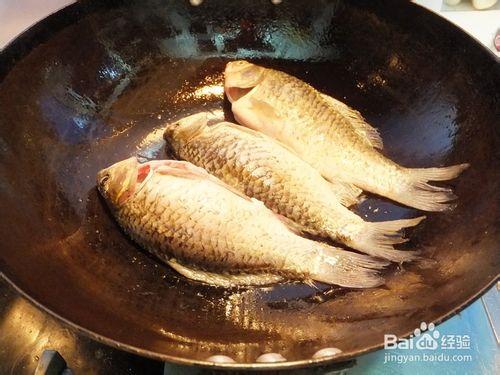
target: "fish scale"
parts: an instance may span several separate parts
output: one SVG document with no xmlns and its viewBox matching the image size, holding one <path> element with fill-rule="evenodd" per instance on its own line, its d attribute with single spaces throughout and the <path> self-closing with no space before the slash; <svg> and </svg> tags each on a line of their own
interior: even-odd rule
<svg viewBox="0 0 500 375">
<path fill-rule="evenodd" d="M 380 285 L 383 281 L 377 272 L 388 263 L 366 256 L 352 253 L 298 236 L 260 202 L 247 198 L 205 171 L 187 162 L 168 160 L 147 162 L 141 165 L 134 157 L 115 164 L 98 173 L 98 188 L 121 227 L 137 243 L 171 266 L 176 271 L 188 278 L 221 286 L 250 285 L 264 285 L 288 279 L 309 282 L 313 280 L 350 287 L 363 288 Z"/>
<path fill-rule="evenodd" d="M 409 206 L 428 211 L 444 211 L 453 207 L 451 201 L 456 198 L 451 189 L 432 185 L 428 181 L 444 181 L 456 178 L 469 164 L 461 164 L 448 167 L 428 168 L 409 168 L 399 165 L 378 151 L 384 146 L 377 130 L 367 123 L 360 113 L 338 100 L 321 93 L 305 82 L 283 72 L 258 66 L 244 61 L 228 62 L 225 71 L 225 91 L 231 103 L 233 113 L 238 122 L 250 128 L 268 135 L 285 144 L 317 170 L 326 178 L 332 181 L 343 181 L 362 189 L 391 199 Z"/>
<path fill-rule="evenodd" d="M 414 259 L 415 253 L 393 249 L 393 245 L 404 241 L 399 231 L 406 226 L 416 225 L 422 218 L 376 223 L 368 223 L 342 205 L 342 193 L 336 192 L 339 186 L 326 181 L 317 171 L 285 147 L 268 137 L 240 126 L 219 120 L 209 122 L 209 113 L 198 113 L 166 126 L 165 138 L 178 158 L 186 160 L 205 169 L 242 193 L 259 200 L 276 213 L 284 216 L 295 223 L 289 223 L 293 228 L 312 234 L 330 238 L 361 251 L 395 261 L 402 261 Z"/>
<path fill-rule="evenodd" d="M 297 221 L 315 222 L 319 221 L 318 217 L 324 217 L 328 207 L 324 207 L 323 199 L 311 197 L 307 202 L 301 198 L 305 193 L 301 188 L 290 179 L 284 181 L 280 176 L 273 172 L 284 161 L 274 157 L 273 153 L 269 152 L 268 143 L 257 144 L 251 141 L 241 138 L 230 131 L 224 132 L 215 132 L 214 136 L 203 139 L 194 139 L 183 148 L 178 150 L 179 156 L 205 168 L 220 178 L 249 195 L 265 202 L 268 207 Z M 327 195 L 331 196 L 332 204 L 336 204 L 336 197 L 328 185 L 320 194 L 327 190 Z M 274 197 L 272 203 L 266 198 Z M 288 183 L 287 191 L 282 187 Z M 260 170 L 259 174 L 254 172 Z"/>
<path fill-rule="evenodd" d="M 218 249 L 222 249 L 220 240 L 215 236 L 197 229 L 197 223 L 189 217 L 196 215 L 197 210 L 193 208 L 193 211 L 187 210 L 183 212 L 174 211 L 173 214 L 161 215 L 161 222 L 168 223 L 174 221 L 183 228 L 188 228 L 187 230 L 174 232 L 164 225 L 159 225 L 166 234 L 173 239 L 172 244 L 177 247 L 183 247 L 192 246 L 196 243 L 202 242 L 205 243 L 212 253 L 217 257 L 225 258 L 225 260 L 234 263 L 233 266 L 239 269 L 243 269 L 243 264 L 239 263 L 237 259 L 234 259 L 234 252 L 225 252 L 223 256 Z M 127 218 L 131 216 L 143 214 L 142 219 L 139 225 L 134 226 L 133 231 L 137 231 L 137 227 L 149 228 L 141 231 L 146 237 L 152 231 L 151 227 L 151 223 L 156 221 L 147 213 L 150 207 L 143 203 L 148 201 L 148 197 L 156 196 L 155 190 L 145 187 L 138 195 L 137 201 L 120 214 L 121 222 L 127 222 Z M 174 251 L 174 256 L 180 259 L 186 259 L 193 261 L 184 251 Z M 234 242 L 229 238 L 225 238 L 223 243 L 230 244 L 231 249 L 235 248 Z M 150 248 L 161 248 L 165 249 L 165 246 L 158 246 L 161 244 L 155 244 Z M 261 266 L 259 271 L 267 270 L 269 266 Z M 242 218 L 240 214 L 240 220 L 251 219 L 248 215 Z M 240 225 L 236 225 L 236 230 L 240 231 L 243 229 Z M 206 262 L 206 258 L 202 254 L 202 260 Z M 278 264 L 279 267 L 283 267 L 283 264 Z M 219 233 L 223 231 L 216 230 Z M 154 184 L 154 180 L 150 184 Z M 158 201 L 154 202 L 158 205 Z M 142 211 L 146 211 L 145 215 Z M 252 271 L 256 271 L 253 267 Z"/>
</svg>

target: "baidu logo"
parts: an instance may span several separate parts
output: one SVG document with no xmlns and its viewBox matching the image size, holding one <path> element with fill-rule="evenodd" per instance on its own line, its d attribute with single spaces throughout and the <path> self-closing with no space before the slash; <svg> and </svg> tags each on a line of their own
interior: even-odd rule
<svg viewBox="0 0 500 375">
<path fill-rule="evenodd" d="M 384 334 L 384 349 L 409 349 L 432 350 L 436 350 L 439 346 L 440 332 L 435 327 L 434 323 L 427 324 L 426 322 L 422 322 L 419 328 L 416 328 L 409 339 L 399 339 L 395 334 Z"/>
<path fill-rule="evenodd" d="M 422 322 L 420 328 L 414 329 L 414 337 L 417 338 L 416 344 L 416 348 L 423 350 L 428 349 L 433 350 L 437 349 L 439 345 L 438 342 L 440 336 L 440 332 L 435 328 L 435 324 L 431 323 L 427 326 L 426 322 Z"/>
<path fill-rule="evenodd" d="M 394 352 L 386 351 L 384 359 L 384 363 L 394 362 L 400 364 L 423 361 L 430 362 L 469 362 L 473 360 L 473 356 L 463 350 L 470 350 L 471 346 L 470 335 L 448 334 L 442 334 L 438 331 L 433 323 L 422 322 L 419 327 L 415 329 L 409 339 L 399 339 L 395 334 L 384 334 L 384 349 L 396 349 Z M 400 350 L 409 350 L 402 352 Z"/>
</svg>

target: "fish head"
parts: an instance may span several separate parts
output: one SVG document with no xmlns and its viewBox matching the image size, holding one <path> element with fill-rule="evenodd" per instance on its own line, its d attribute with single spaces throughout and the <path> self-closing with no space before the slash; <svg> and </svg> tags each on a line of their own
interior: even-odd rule
<svg viewBox="0 0 500 375">
<path fill-rule="evenodd" d="M 269 101 L 266 95 L 256 90 L 256 86 L 273 84 L 270 80 L 273 76 L 265 72 L 273 72 L 269 69 L 242 60 L 227 63 L 225 71 L 225 93 L 231 103 L 231 108 L 234 116 L 238 123 L 276 139 L 280 140 L 283 130 L 284 122 L 277 110 Z"/>
<path fill-rule="evenodd" d="M 97 177 L 97 185 L 98 189 L 111 208 L 116 209 L 120 208 L 135 192 L 137 186 L 141 179 L 143 180 L 147 175 L 146 169 L 148 169 L 146 164 L 140 164 L 136 157 L 132 157 L 116 163 L 98 172 Z"/>
<path fill-rule="evenodd" d="M 226 66 L 224 75 L 225 77 L 224 85 L 226 94 L 230 102 L 234 102 L 243 96 L 260 83 L 264 79 L 266 68 L 259 66 L 243 60 L 239 60 L 237 61 L 229 62 Z"/>
<path fill-rule="evenodd" d="M 195 137 L 203 132 L 209 121 L 209 114 L 206 112 L 201 112 L 181 119 L 177 121 L 170 123 L 165 127 L 164 136 L 166 143 L 167 151 L 176 157 L 180 157 L 179 153 L 183 146 L 184 146 Z"/>
<path fill-rule="evenodd" d="M 231 103 L 232 112 L 238 123 L 252 129 L 279 140 L 283 130 L 284 122 L 277 110 L 267 99 L 263 94 L 255 90 L 257 86 L 271 83 L 266 77 L 271 77 L 265 73 L 271 70 L 242 60 L 227 63 L 225 71 L 225 93 Z"/>
</svg>

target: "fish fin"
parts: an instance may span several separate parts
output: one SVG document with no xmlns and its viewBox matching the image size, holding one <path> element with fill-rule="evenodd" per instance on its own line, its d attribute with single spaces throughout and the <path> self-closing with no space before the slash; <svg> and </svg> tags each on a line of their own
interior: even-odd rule
<svg viewBox="0 0 500 375">
<path fill-rule="evenodd" d="M 270 104 L 262 100 L 249 97 L 249 102 L 254 112 L 258 114 L 260 118 L 266 121 L 270 121 L 271 123 L 278 122 L 283 122 L 282 118 L 277 109 Z"/>
<path fill-rule="evenodd" d="M 168 162 L 154 170 L 158 173 L 166 175 L 172 175 L 177 177 L 195 179 L 206 179 L 230 191 L 241 198 L 250 201 L 251 199 L 243 193 L 214 176 L 209 173 L 204 169 L 196 166 L 188 162 L 184 161 L 179 161 L 170 160 L 161 162 Z"/>
<path fill-rule="evenodd" d="M 363 191 L 363 190 L 351 184 L 337 180 L 329 181 L 335 194 L 339 199 L 340 203 L 345 206 L 349 207 L 359 202 L 359 197 Z M 239 132 L 243 132 L 252 136 L 253 137 L 257 137 L 271 143 L 273 143 L 285 149 L 294 155 L 299 157 L 293 149 L 281 142 L 264 134 L 243 126 L 229 122 L 224 122 L 216 125 L 217 126 L 222 125 L 235 130 Z M 305 232 L 301 228 L 300 232 Z"/>
<path fill-rule="evenodd" d="M 255 137 L 260 137 L 258 138 L 268 141 L 266 142 L 271 142 L 280 146 L 296 156 L 299 157 L 295 150 L 289 146 L 274 138 L 272 138 L 265 134 L 254 130 L 245 126 L 244 126 L 229 122 L 220 123 L 220 124 L 228 127 L 245 133 Z"/>
<path fill-rule="evenodd" d="M 407 175 L 406 182 L 403 189 L 389 198 L 393 199 L 408 206 L 427 211 L 444 211 L 454 207 L 450 202 L 456 198 L 451 189 L 447 188 L 430 185 L 427 181 L 443 181 L 455 178 L 464 170 L 468 168 L 469 164 L 461 164 L 448 167 L 438 168 L 429 168 L 407 169 L 405 171 Z"/>
<path fill-rule="evenodd" d="M 396 262 L 406 262 L 419 259 L 417 251 L 404 251 L 394 249 L 393 245 L 406 242 L 408 241 L 403 236 L 401 232 L 403 228 L 416 226 L 426 217 L 424 216 L 414 218 L 380 222 L 366 222 L 361 225 L 358 234 L 352 236 L 350 240 L 346 242 L 347 245 L 366 254 Z"/>
<path fill-rule="evenodd" d="M 262 100 L 254 98 L 248 95 L 232 103 L 232 109 L 236 120 L 241 124 L 254 130 L 265 133 L 263 129 L 273 129 L 278 125 L 282 123 L 282 119 L 278 111 L 270 104 Z"/>
<path fill-rule="evenodd" d="M 283 130 L 287 122 L 286 118 L 281 113 L 279 109 L 266 102 L 266 101 L 249 97 L 248 100 L 249 103 L 248 108 L 244 108 L 243 112 L 246 113 L 246 120 L 250 119 L 253 115 L 253 122 L 245 122 L 244 125 L 261 132 L 277 142 L 291 152 L 304 160 L 302 155 L 305 151 L 301 143 L 287 132 Z M 293 122 L 295 126 L 300 127 L 302 122 L 307 127 L 307 120 L 297 120 Z"/>
<path fill-rule="evenodd" d="M 321 244 L 323 248 L 316 257 L 316 266 L 310 277 L 316 281 L 353 288 L 368 288 L 380 286 L 384 283 L 384 279 L 379 275 L 379 271 L 389 264 L 387 261 L 351 252 Z"/>
<path fill-rule="evenodd" d="M 286 225 L 289 230 L 298 235 L 301 235 L 309 232 L 305 227 L 282 215 L 274 213 L 274 214 L 280 221 Z"/>
<path fill-rule="evenodd" d="M 250 198 L 251 201 L 262 210 L 263 215 L 267 213 L 282 222 L 286 226 L 288 230 L 298 235 L 302 235 L 304 233 L 308 232 L 308 230 L 299 224 L 290 219 L 267 208 L 263 202 L 255 198 Z"/>
<path fill-rule="evenodd" d="M 338 198 L 340 203 L 345 207 L 349 207 L 359 203 L 363 190 L 351 184 L 338 180 L 328 180 L 334 193 Z"/>
<path fill-rule="evenodd" d="M 241 286 L 252 286 L 267 285 L 277 283 L 283 281 L 283 277 L 278 275 L 266 274 L 245 274 L 235 275 L 214 273 L 189 267 L 181 264 L 174 259 L 166 262 L 176 271 L 187 278 L 195 281 L 227 288 Z"/>
<path fill-rule="evenodd" d="M 350 107 L 344 103 L 336 99 L 325 94 L 321 94 L 324 100 L 328 102 L 328 104 L 335 108 L 339 112 L 349 121 L 354 128 L 357 133 L 373 147 L 379 149 L 383 149 L 383 142 L 378 130 L 369 125 L 360 113 L 360 112 Z"/>
<path fill-rule="evenodd" d="M 191 163 L 186 161 L 170 160 L 162 160 L 160 161 L 153 161 L 154 165 L 155 172 L 166 175 L 173 175 L 179 177 L 189 178 L 194 179 L 205 179 L 211 175 L 207 171 L 202 168 L 196 166 Z"/>
<path fill-rule="evenodd" d="M 427 168 L 421 168 L 409 169 L 414 174 L 416 178 L 420 180 L 431 181 L 444 181 L 453 179 L 459 176 L 461 172 L 468 168 L 470 165 L 466 163 L 456 165 L 447 167 Z"/>
<path fill-rule="evenodd" d="M 282 143 L 278 140 L 270 137 L 263 133 L 257 131 L 245 126 L 229 122 L 221 122 L 215 126 L 225 126 L 231 129 L 250 135 L 250 136 L 264 140 L 268 142 L 272 142 L 286 149 L 295 155 L 295 151 L 288 146 Z"/>
<path fill-rule="evenodd" d="M 253 136 L 253 137 L 264 138 L 269 138 L 264 134 L 256 131 L 250 128 L 237 124 L 230 122 L 222 122 L 217 125 L 222 125 L 227 127 Z"/>
<path fill-rule="evenodd" d="M 302 150 L 299 144 L 293 138 L 287 137 L 286 132 L 283 132 L 283 127 L 286 122 L 278 109 L 270 104 L 263 100 L 257 99 L 247 95 L 232 104 L 232 108 L 236 121 L 246 127 L 262 133 L 292 153 L 300 157 Z"/>
</svg>

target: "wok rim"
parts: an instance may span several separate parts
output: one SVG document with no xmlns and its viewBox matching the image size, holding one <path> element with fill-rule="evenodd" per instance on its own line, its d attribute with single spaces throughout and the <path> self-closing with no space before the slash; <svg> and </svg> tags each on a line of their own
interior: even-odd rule
<svg viewBox="0 0 500 375">
<path fill-rule="evenodd" d="M 197 366 L 210 369 L 233 370 L 288 370 L 322 366 L 335 363 L 346 363 L 362 355 L 384 348 L 383 342 L 359 350 L 342 352 L 338 355 L 314 359 L 313 358 L 293 361 L 270 363 L 247 362 L 235 363 L 219 363 L 176 356 L 140 348 L 133 345 L 123 343 L 84 327 L 62 316 L 31 296 L 0 270 L 0 277 L 4 280 L 17 292 L 24 298 L 42 311 L 71 328 L 91 339 L 117 349 L 133 354 L 159 361 L 182 365 Z M 30 41 L 43 32 L 40 27 L 54 19 L 60 17 L 62 13 L 74 11 L 79 14 L 82 4 L 76 1 L 58 9 L 29 26 L 9 41 L 0 51 L 0 63 L 6 61 L 1 58 L 7 55 L 23 39 Z M 411 2 L 407 2 L 402 5 L 425 12 L 435 19 L 454 29 L 478 48 L 498 64 L 500 60 L 498 56 L 463 28 L 422 5 Z M 436 325 L 440 324 L 453 317 L 475 302 L 500 280 L 500 272 L 462 303 L 432 321 Z M 0 65 L 0 84 L 15 65 L 31 51 L 35 46 L 30 46 L 18 56 L 11 57 L 11 64 L 3 73 Z M 408 338 L 414 331 L 409 331 L 398 338 Z"/>
</svg>

